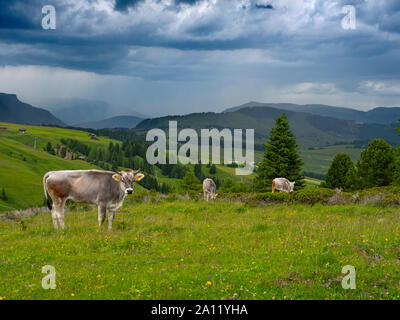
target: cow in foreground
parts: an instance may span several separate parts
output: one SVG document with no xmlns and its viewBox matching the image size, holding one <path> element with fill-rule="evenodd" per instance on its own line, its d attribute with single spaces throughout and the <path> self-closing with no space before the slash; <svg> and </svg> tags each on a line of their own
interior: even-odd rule
<svg viewBox="0 0 400 320">
<path fill-rule="evenodd" d="M 216 192 L 216 185 L 214 181 L 212 179 L 208 178 L 203 181 L 203 186 L 204 200 L 208 201 L 210 200 L 215 201 L 215 200 L 218 195 Z"/>
<path fill-rule="evenodd" d="M 276 192 L 274 191 L 276 190 L 287 193 L 292 193 L 296 182 L 290 182 L 288 179 L 284 178 L 275 178 L 272 182 L 272 193 Z"/>
<path fill-rule="evenodd" d="M 53 171 L 46 173 L 43 178 L 44 191 L 48 207 L 51 210 L 54 227 L 58 230 L 58 223 L 63 230 L 65 228 L 64 221 L 64 206 L 67 199 L 79 202 L 94 204 L 98 205 L 98 220 L 100 228 L 106 217 L 106 212 L 109 208 L 108 221 L 108 228 L 112 230 L 112 224 L 115 212 L 122 205 L 127 194 L 133 194 L 134 181 L 139 181 L 145 176 L 139 172 L 140 170 L 135 171 L 128 169 L 118 172 L 94 170 L 83 170 Z M 54 201 L 52 206 L 48 196 Z"/>
</svg>

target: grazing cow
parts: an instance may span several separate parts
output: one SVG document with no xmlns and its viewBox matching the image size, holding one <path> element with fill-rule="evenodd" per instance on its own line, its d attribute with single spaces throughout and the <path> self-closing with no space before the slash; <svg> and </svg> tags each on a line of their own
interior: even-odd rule
<svg viewBox="0 0 400 320">
<path fill-rule="evenodd" d="M 272 193 L 274 193 L 276 189 L 277 190 L 282 192 L 291 193 L 292 193 L 294 189 L 295 182 L 290 182 L 288 179 L 284 178 L 275 178 L 272 182 Z"/>
<path fill-rule="evenodd" d="M 218 195 L 217 193 L 216 195 L 216 185 L 214 181 L 212 179 L 208 178 L 203 181 L 203 188 L 204 196 L 204 200 L 208 201 L 211 199 L 212 201 L 216 201 L 215 200 Z"/>
<path fill-rule="evenodd" d="M 127 194 L 133 194 L 134 181 L 139 181 L 145 176 L 139 173 L 140 169 L 136 171 L 129 169 L 117 172 L 94 170 L 83 170 L 53 171 L 46 173 L 43 178 L 44 191 L 48 207 L 51 210 L 54 227 L 58 229 L 58 223 L 64 230 L 64 206 L 67 199 L 70 199 L 79 202 L 94 204 L 98 205 L 98 218 L 100 228 L 106 217 L 106 212 L 109 208 L 108 221 L 108 228 L 111 229 L 114 216 L 117 209 L 121 207 Z M 48 194 L 53 201 L 53 206 L 51 205 Z"/>
</svg>

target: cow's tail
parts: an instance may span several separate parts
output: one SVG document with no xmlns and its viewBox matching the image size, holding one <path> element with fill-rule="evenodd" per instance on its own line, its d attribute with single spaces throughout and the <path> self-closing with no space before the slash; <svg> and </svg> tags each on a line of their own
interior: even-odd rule
<svg viewBox="0 0 400 320">
<path fill-rule="evenodd" d="M 47 183 L 47 178 L 49 177 L 49 173 L 46 173 L 43 178 L 43 182 L 44 192 L 45 197 L 47 206 L 49 209 L 50 210 L 52 210 L 52 204 L 50 200 L 48 195 L 47 186 L 46 181 Z"/>
</svg>

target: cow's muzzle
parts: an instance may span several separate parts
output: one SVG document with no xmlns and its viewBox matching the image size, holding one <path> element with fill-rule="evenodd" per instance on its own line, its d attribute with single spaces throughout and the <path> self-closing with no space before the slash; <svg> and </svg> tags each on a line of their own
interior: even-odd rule
<svg viewBox="0 0 400 320">
<path fill-rule="evenodd" d="M 126 193 L 128 194 L 132 194 L 133 193 L 133 189 L 132 188 L 128 188 L 127 190 L 126 188 Z"/>
</svg>

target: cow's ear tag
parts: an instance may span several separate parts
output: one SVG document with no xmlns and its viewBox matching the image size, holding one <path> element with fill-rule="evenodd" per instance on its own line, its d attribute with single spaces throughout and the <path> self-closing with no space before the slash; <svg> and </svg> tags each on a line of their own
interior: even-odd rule
<svg viewBox="0 0 400 320">
<path fill-rule="evenodd" d="M 115 181 L 119 182 L 120 179 L 119 179 L 118 175 L 113 175 L 112 177 Z"/>
<path fill-rule="evenodd" d="M 144 175 L 139 175 L 136 180 L 137 181 L 141 181 L 144 177 Z"/>
</svg>

